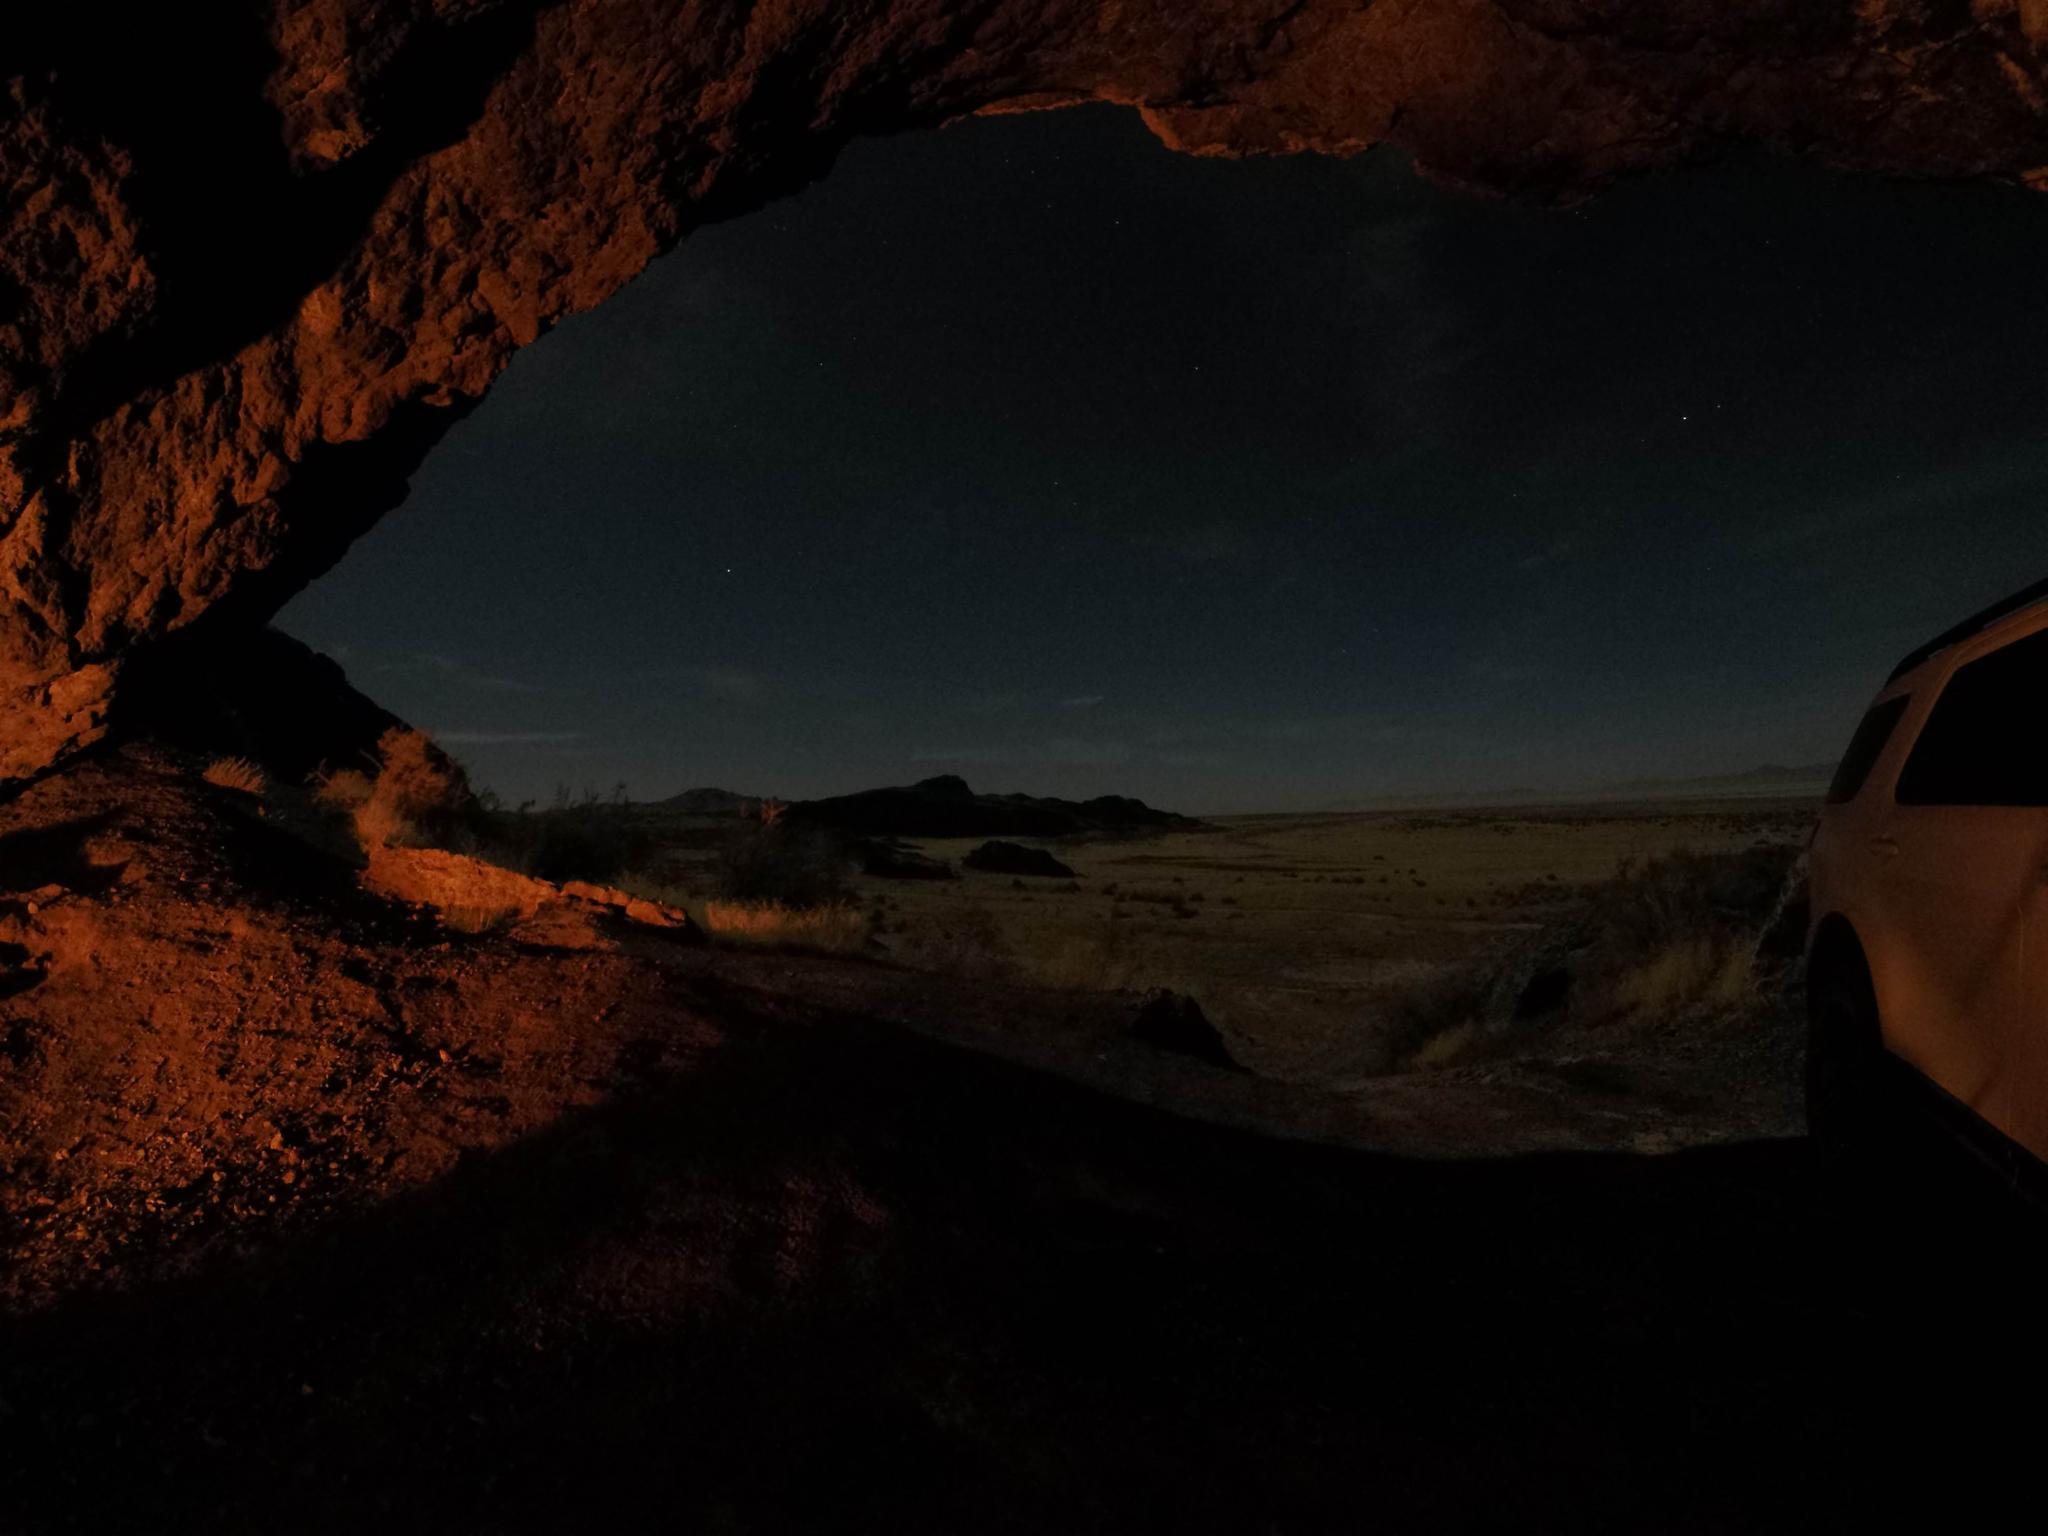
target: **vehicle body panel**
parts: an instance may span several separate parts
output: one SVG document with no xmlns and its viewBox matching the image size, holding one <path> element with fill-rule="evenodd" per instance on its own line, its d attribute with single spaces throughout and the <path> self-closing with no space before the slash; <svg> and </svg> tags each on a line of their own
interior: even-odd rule
<svg viewBox="0 0 2048 1536">
<path fill-rule="evenodd" d="M 2048 1158 L 2048 851 L 2048 807 L 1900 803 L 1898 782 L 1945 688 L 1960 669 L 2048 626 L 2048 604 L 2038 604 L 2002 619 L 1921 661 L 1886 685 L 1872 706 L 1903 695 L 1910 701 L 1858 792 L 1848 802 L 1824 807 L 1812 846 L 1813 937 L 1831 916 L 1848 921 L 1869 964 L 1884 1046 L 2035 1157 Z M 2011 749 L 2029 751 L 2033 732 L 2020 732 Z"/>
</svg>

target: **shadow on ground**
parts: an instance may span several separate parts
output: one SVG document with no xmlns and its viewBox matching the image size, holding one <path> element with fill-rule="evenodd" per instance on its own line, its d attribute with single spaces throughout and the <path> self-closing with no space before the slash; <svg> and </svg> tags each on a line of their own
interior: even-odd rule
<svg viewBox="0 0 2048 1536">
<path fill-rule="evenodd" d="M 1475 1529 L 1810 1530 L 1845 1525 L 1966 1445 L 1975 1487 L 1999 1467 L 1970 1407 L 1978 1380 L 2008 1376 L 2034 1319 L 2003 1310 L 1952 1204 L 1928 1203 L 1852 1243 L 1821 1203 L 1805 1146 L 1772 1142 L 1655 1158 L 1593 1155 L 1432 1164 L 1288 1143 L 1176 1119 L 1006 1064 L 851 1019 L 800 1028 L 740 1016 L 706 1063 L 684 1073 L 650 1056 L 624 1093 L 519 1145 L 473 1158 L 436 1186 L 277 1250 L 206 1253 L 187 1277 L 6 1322 L 0 1342 L 10 1530 L 601 1530 L 1286 1531 Z"/>
<path fill-rule="evenodd" d="M 0 872 L 4 870 L 9 888 L 27 890 L 53 883 L 88 895 L 102 892 L 119 881 L 123 865 L 94 861 L 89 850 L 93 838 L 113 824 L 111 814 L 75 818 L 56 825 L 0 834 Z"/>
</svg>

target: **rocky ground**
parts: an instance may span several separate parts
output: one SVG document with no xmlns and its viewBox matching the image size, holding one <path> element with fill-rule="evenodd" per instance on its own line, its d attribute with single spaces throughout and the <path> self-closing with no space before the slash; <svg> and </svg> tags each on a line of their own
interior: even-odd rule
<svg viewBox="0 0 2048 1536">
<path fill-rule="evenodd" d="M 1948 1185 L 1888 1183 L 1879 1221 L 1819 1182 L 1810 1152 L 1742 1084 L 1782 1076 L 1783 1051 L 1669 1042 L 1663 1078 L 1503 1067 L 1393 1079 L 1368 1093 L 1308 1094 L 1130 1040 L 1117 1005 L 914 976 L 871 961 L 721 952 L 593 901 L 557 901 L 502 932 L 473 936 L 363 890 L 359 872 L 171 754 L 135 747 L 36 783 L 0 811 L 0 1530 L 706 1528 L 1026 1531 L 1440 1529 L 1808 1530 L 1846 1523 L 1924 1473 L 1967 1469 L 1972 1494 L 2016 1467 L 1974 1405 L 2030 1368 L 2039 1287 L 2011 1288 L 2010 1228 Z"/>
</svg>

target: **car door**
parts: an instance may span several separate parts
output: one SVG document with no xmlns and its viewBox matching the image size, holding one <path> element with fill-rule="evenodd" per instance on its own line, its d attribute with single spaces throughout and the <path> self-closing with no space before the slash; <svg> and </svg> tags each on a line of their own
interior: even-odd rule
<svg viewBox="0 0 2048 1536">
<path fill-rule="evenodd" d="M 2041 869 L 2048 852 L 2048 771 L 2032 716 L 2048 686 L 2048 628 L 2026 633 L 1997 632 L 1958 653 L 1897 775 L 1891 817 L 1871 835 L 1888 914 L 1892 1001 L 1884 1008 L 1886 1044 L 1991 1123 L 2012 1134 L 2020 1101 L 2014 1090 L 2037 1036 L 2039 1008 L 2030 1001 L 2029 933 L 2047 920 Z"/>
<path fill-rule="evenodd" d="M 2036 1157 L 2048 1161 L 2048 862 L 2040 867 L 2029 899 L 2024 976 L 2008 1052 L 2008 1066 L 1994 1123 Z"/>
<path fill-rule="evenodd" d="M 2033 877 L 2027 899 L 2027 923 L 2023 977 L 2008 1045 L 1995 1124 L 2035 1156 L 2048 1161 L 2048 826 L 2035 833 Z M 2044 729 L 2040 714 L 2048 708 L 2048 647 L 2043 648 L 2043 666 L 2035 672 L 2027 695 L 2016 702 L 2014 736 L 2024 754 L 2036 765 L 2035 799 L 2048 803 L 2048 729 Z M 2032 640 L 2048 639 L 2048 627 Z M 2048 810 L 2036 813 L 2048 822 Z"/>
</svg>

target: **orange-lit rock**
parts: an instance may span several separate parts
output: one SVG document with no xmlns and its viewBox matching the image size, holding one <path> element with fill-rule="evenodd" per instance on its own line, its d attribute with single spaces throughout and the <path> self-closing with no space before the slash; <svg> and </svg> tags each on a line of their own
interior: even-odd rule
<svg viewBox="0 0 2048 1536">
<path fill-rule="evenodd" d="M 377 846 L 369 849 L 360 883 L 374 895 L 432 911 L 452 929 L 475 932 L 504 928 L 518 937 L 560 948 L 592 948 L 603 943 L 594 920 L 604 918 L 661 930 L 679 937 L 702 938 L 684 911 L 580 880 L 559 886 L 471 857 L 438 849 Z"/>
<path fill-rule="evenodd" d="M 470 857 L 437 849 L 374 847 L 368 850 L 362 884 L 376 895 L 450 915 L 472 917 L 477 924 L 528 917 L 560 895 L 552 885 Z"/>
<path fill-rule="evenodd" d="M 1732 138 L 1852 167 L 2033 180 L 2047 163 L 2040 6 L 2015 0 L 1935 7 L 1908 0 L 1446 0 L 1361 6 L 1314 0 L 1136 0 L 1099 7 L 1007 0 L 969 12 L 932 0 L 851 9 L 817 0 L 683 6 L 652 0 L 260 0 L 247 6 L 161 9 L 156 19 L 84 0 L 10 18 L 0 109 L 0 781 L 20 777 L 103 734 L 124 657 L 201 622 L 233 629 L 260 621 L 402 495 L 407 474 L 520 347 L 565 314 L 600 302 L 699 221 L 731 214 L 818 176 L 848 137 L 960 116 L 1100 99 L 1135 106 L 1165 143 L 1191 153 L 1354 152 L 1386 139 L 1411 149 L 1426 172 L 1460 184 L 1564 199 Z"/>
</svg>

